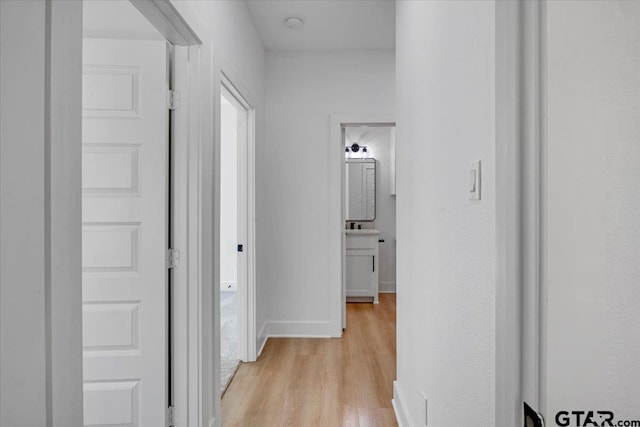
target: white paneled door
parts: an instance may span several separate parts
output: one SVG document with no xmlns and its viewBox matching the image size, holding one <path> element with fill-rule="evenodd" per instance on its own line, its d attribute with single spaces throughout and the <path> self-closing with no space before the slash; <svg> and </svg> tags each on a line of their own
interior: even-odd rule
<svg viewBox="0 0 640 427">
<path fill-rule="evenodd" d="M 128 426 L 157 427 L 166 425 L 168 377 L 167 267 L 166 262 L 168 227 L 168 173 L 167 44 L 161 41 L 142 41 L 85 39 L 83 50 L 83 155 L 82 159 L 83 223 L 83 286 L 84 426 Z"/>
</svg>

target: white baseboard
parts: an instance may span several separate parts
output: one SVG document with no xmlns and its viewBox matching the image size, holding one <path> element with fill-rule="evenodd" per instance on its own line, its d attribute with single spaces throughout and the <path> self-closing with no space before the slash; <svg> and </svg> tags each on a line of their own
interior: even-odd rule
<svg viewBox="0 0 640 427">
<path fill-rule="evenodd" d="M 402 397 L 402 394 L 399 388 L 397 381 L 393 381 L 393 395 L 392 404 L 398 425 L 400 427 L 413 427 L 409 420 L 410 418 L 406 412 L 404 401 Z"/>
<path fill-rule="evenodd" d="M 379 293 L 396 293 L 396 283 L 394 282 L 379 282 Z"/>
<path fill-rule="evenodd" d="M 331 323 L 322 321 L 267 321 L 261 329 L 257 339 L 257 347 L 259 350 L 257 354 L 257 359 L 261 354 L 269 338 L 332 338 L 330 331 Z"/>
</svg>

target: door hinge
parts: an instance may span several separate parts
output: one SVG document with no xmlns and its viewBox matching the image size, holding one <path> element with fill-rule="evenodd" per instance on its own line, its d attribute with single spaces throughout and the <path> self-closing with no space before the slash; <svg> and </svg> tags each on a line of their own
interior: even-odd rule
<svg viewBox="0 0 640 427">
<path fill-rule="evenodd" d="M 167 410 L 167 426 L 170 427 L 174 427 L 176 424 L 175 413 L 175 409 L 173 406 L 169 406 Z"/>
<path fill-rule="evenodd" d="M 168 92 L 167 101 L 169 110 L 177 110 L 180 108 L 181 100 L 181 93 L 175 90 L 169 90 Z"/>
<path fill-rule="evenodd" d="M 167 250 L 167 268 L 170 269 L 177 267 L 180 265 L 181 258 L 180 255 L 181 255 L 179 250 L 171 248 Z"/>
</svg>

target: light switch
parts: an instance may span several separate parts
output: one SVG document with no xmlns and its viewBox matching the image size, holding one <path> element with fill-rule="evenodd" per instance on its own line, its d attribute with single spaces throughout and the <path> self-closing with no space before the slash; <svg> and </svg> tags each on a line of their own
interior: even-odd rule
<svg viewBox="0 0 640 427">
<path fill-rule="evenodd" d="M 481 200 L 481 164 L 480 160 L 475 162 L 472 162 L 469 174 L 469 200 Z"/>
</svg>

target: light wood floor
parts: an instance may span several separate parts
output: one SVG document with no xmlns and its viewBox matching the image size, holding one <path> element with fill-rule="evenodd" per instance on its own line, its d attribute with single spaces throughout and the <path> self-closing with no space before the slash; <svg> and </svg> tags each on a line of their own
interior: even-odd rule
<svg viewBox="0 0 640 427">
<path fill-rule="evenodd" d="M 383 427 L 397 426 L 391 404 L 393 383 L 396 365 L 395 294 L 380 294 L 380 304 L 362 303 L 349 303 L 347 309 L 347 328 L 341 339 L 291 339 L 281 338 L 269 339 L 259 360 L 254 363 L 242 363 L 222 400 L 223 426 L 261 427 L 282 426 L 307 427 L 335 427 L 339 426 L 362 427 L 378 426 Z"/>
</svg>

